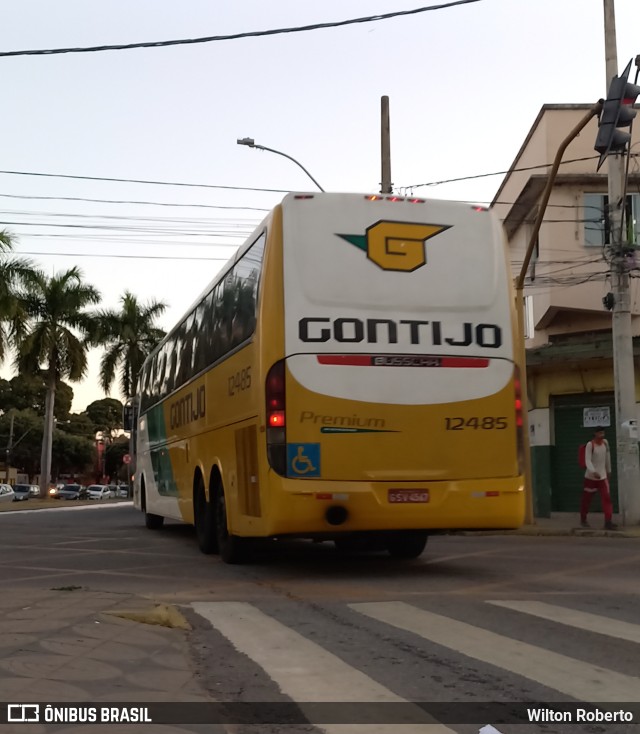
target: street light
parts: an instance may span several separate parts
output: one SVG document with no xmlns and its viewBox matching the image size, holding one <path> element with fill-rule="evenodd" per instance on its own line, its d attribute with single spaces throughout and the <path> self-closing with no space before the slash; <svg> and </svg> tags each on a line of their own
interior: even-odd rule
<svg viewBox="0 0 640 734">
<path fill-rule="evenodd" d="M 292 161 L 302 169 L 309 177 L 319 189 L 320 191 L 324 192 L 324 189 L 320 185 L 304 166 L 291 156 L 282 152 L 268 147 L 256 144 L 253 138 L 243 138 L 241 139 L 237 139 L 237 144 L 249 147 L 267 151 L 280 155 Z"/>
</svg>

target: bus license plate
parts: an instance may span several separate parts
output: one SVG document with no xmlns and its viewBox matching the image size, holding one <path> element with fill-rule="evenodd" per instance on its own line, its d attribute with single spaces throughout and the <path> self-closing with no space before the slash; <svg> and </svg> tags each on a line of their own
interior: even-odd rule
<svg viewBox="0 0 640 734">
<path fill-rule="evenodd" d="M 418 490 L 414 489 L 388 489 L 388 503 L 429 503 L 429 491 L 422 489 Z"/>
</svg>

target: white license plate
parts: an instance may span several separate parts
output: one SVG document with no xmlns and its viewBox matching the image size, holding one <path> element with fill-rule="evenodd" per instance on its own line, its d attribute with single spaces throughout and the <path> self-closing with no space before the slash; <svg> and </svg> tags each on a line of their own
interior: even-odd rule
<svg viewBox="0 0 640 734">
<path fill-rule="evenodd" d="M 429 494 L 428 490 L 422 489 L 388 489 L 388 503 L 429 503 Z"/>
</svg>

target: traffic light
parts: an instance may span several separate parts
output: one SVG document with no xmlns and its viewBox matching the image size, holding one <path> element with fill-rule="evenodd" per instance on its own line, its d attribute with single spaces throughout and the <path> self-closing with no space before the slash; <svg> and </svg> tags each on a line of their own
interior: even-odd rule
<svg viewBox="0 0 640 734">
<path fill-rule="evenodd" d="M 607 98 L 604 103 L 599 122 L 599 127 L 594 149 L 601 154 L 597 168 L 599 169 L 609 154 L 623 152 L 631 138 L 631 134 L 618 129 L 630 126 L 633 119 L 636 115 L 636 111 L 631 107 L 640 93 L 640 87 L 627 82 L 632 62 L 630 61 L 621 76 L 614 76 L 610 85 Z"/>
</svg>

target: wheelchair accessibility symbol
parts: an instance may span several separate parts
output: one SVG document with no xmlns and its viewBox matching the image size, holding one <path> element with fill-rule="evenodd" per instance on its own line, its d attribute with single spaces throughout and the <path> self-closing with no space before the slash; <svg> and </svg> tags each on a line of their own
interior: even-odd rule
<svg viewBox="0 0 640 734">
<path fill-rule="evenodd" d="M 287 455 L 288 475 L 296 477 L 320 477 L 320 444 L 316 443 L 305 443 L 303 444 L 287 444 Z"/>
</svg>

